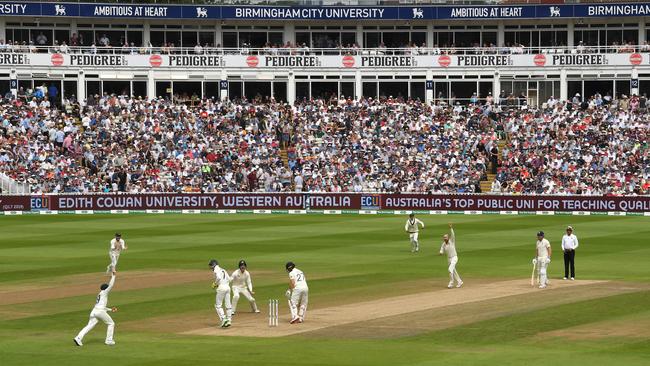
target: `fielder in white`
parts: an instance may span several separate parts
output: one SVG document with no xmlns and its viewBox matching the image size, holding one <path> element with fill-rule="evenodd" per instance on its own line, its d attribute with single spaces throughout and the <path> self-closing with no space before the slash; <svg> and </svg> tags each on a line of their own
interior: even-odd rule
<svg viewBox="0 0 650 366">
<path fill-rule="evenodd" d="M 116 233 L 115 238 L 111 240 L 110 245 L 109 256 L 111 261 L 107 268 L 106 273 L 108 274 L 114 271 L 116 271 L 116 267 L 122 250 L 127 250 L 128 248 L 125 242 L 121 237 L 121 233 Z"/>
<path fill-rule="evenodd" d="M 460 277 L 456 269 L 456 265 L 458 261 L 458 258 L 455 246 L 455 234 L 453 229 L 453 225 L 449 222 L 450 234 L 443 234 L 443 242 L 441 246 L 439 254 L 442 255 L 446 252 L 448 260 L 448 269 L 450 280 L 447 288 L 452 288 L 455 280 L 457 284 L 456 287 L 459 288 L 464 284 Z"/>
<path fill-rule="evenodd" d="M 286 293 L 287 298 L 289 298 L 289 303 L 292 317 L 290 324 L 300 323 L 304 322 L 308 303 L 308 291 L 309 291 L 305 275 L 302 271 L 296 268 L 294 262 L 287 262 L 285 267 L 289 275 L 289 287 Z"/>
<path fill-rule="evenodd" d="M 100 291 L 96 299 L 96 303 L 90 314 L 90 318 L 88 323 L 78 334 L 73 340 L 77 346 L 83 346 L 82 340 L 87 333 L 95 327 L 99 320 L 103 321 L 107 326 L 107 332 L 105 342 L 106 345 L 114 345 L 115 343 L 113 339 L 114 329 L 114 322 L 108 313 L 117 311 L 117 308 L 108 308 L 108 296 L 115 283 L 116 275 L 113 271 L 110 282 L 107 284 L 102 284 L 100 287 Z"/>
<path fill-rule="evenodd" d="M 231 320 L 232 312 L 231 314 L 230 285 L 231 279 L 227 272 L 219 266 L 216 258 L 209 261 L 209 266 L 212 270 L 214 274 L 214 281 L 211 288 L 216 289 L 216 296 L 215 309 L 221 321 L 221 327 L 226 328 L 231 326 Z M 225 310 L 222 308 L 225 304 Z"/>
<path fill-rule="evenodd" d="M 547 270 L 548 265 L 551 261 L 552 249 L 549 241 L 544 237 L 544 232 L 540 230 L 537 234 L 536 251 L 536 256 L 534 260 L 533 259 L 533 264 L 537 266 L 539 273 L 540 282 L 539 287 L 541 289 L 546 288 L 548 283 Z"/>
<path fill-rule="evenodd" d="M 413 213 L 411 213 L 405 225 L 405 229 L 409 234 L 410 241 L 411 245 L 411 252 L 419 252 L 419 243 L 418 239 L 419 233 L 419 225 L 424 229 L 424 224 L 421 220 L 417 219 Z"/>
<path fill-rule="evenodd" d="M 260 313 L 255 300 L 252 295 L 255 295 L 250 274 L 247 270 L 247 265 L 244 260 L 240 260 L 238 264 L 239 269 L 235 270 L 231 275 L 232 281 L 232 290 L 233 294 L 232 301 L 232 315 L 235 315 L 239 299 L 241 293 L 249 302 L 253 313 Z"/>
</svg>

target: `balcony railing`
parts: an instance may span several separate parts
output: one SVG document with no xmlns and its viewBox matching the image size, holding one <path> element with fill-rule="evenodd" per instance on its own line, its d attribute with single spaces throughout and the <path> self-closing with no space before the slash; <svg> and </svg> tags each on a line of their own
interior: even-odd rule
<svg viewBox="0 0 650 366">
<path fill-rule="evenodd" d="M 93 54 L 136 55 L 140 54 L 183 55 L 259 55 L 288 56 L 325 55 L 329 56 L 342 55 L 403 56 L 443 55 L 507 55 L 530 54 L 598 54 L 650 52 L 650 45 L 580 46 L 569 47 L 525 47 L 521 46 L 505 47 L 443 47 L 363 48 L 348 47 L 334 48 L 284 47 L 265 47 L 261 48 L 249 47 L 232 48 L 210 47 L 168 47 L 124 46 L 120 47 L 104 46 L 45 46 L 0 44 L 0 53 L 28 53 Z"/>
</svg>

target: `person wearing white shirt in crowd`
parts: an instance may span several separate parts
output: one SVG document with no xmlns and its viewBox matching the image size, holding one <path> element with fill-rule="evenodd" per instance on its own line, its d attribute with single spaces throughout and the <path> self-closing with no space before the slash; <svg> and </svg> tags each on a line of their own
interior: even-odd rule
<svg viewBox="0 0 650 366">
<path fill-rule="evenodd" d="M 285 267 L 289 275 L 289 287 L 286 292 L 286 295 L 289 300 L 290 309 L 292 318 L 289 324 L 303 323 L 305 318 L 308 302 L 308 293 L 309 291 L 305 275 L 302 271 L 296 268 L 294 263 L 290 261 L 286 263 Z"/>
<path fill-rule="evenodd" d="M 116 271 L 116 267 L 122 250 L 127 250 L 128 248 L 126 245 L 125 241 L 121 238 L 121 234 L 119 232 L 115 234 L 115 238 L 111 240 L 110 245 L 109 253 L 109 257 L 111 261 L 107 268 L 106 273 L 108 274 L 112 272 Z"/>
<path fill-rule="evenodd" d="M 99 320 L 103 321 L 107 326 L 107 332 L 105 340 L 105 344 L 110 346 L 115 345 L 113 338 L 115 323 L 107 312 L 117 312 L 117 307 L 108 308 L 108 296 L 115 283 L 116 273 L 113 271 L 110 282 L 107 284 L 102 284 L 100 287 L 100 291 L 96 299 L 96 303 L 90 314 L 90 318 L 88 323 L 78 334 L 73 340 L 77 346 L 83 346 L 82 340 L 87 333 L 95 327 Z"/>
<path fill-rule="evenodd" d="M 562 238 L 562 242 L 561 247 L 563 251 L 564 255 L 564 267 L 565 269 L 564 280 L 567 280 L 569 276 L 569 268 L 570 270 L 570 279 L 573 280 L 575 279 L 575 250 L 579 247 L 578 239 L 574 233 L 573 235 L 573 229 L 571 225 L 566 228 L 566 234 Z"/>
<path fill-rule="evenodd" d="M 547 267 L 551 260 L 552 251 L 551 246 L 549 242 L 544 236 L 545 235 L 543 231 L 539 231 L 537 234 L 536 251 L 536 256 L 534 260 L 534 264 L 536 264 L 539 272 L 539 288 L 541 289 L 545 288 L 548 284 Z"/>
<path fill-rule="evenodd" d="M 238 302 L 241 293 L 249 302 L 253 313 L 258 313 L 260 312 L 257 306 L 255 298 L 253 298 L 254 292 L 250 274 L 247 270 L 247 263 L 243 259 L 238 262 L 239 269 L 235 270 L 231 275 L 232 281 L 232 290 L 233 294 L 232 301 L 232 310 L 231 315 L 235 315 Z"/>
<path fill-rule="evenodd" d="M 209 260 L 209 266 L 212 270 L 214 274 L 214 281 L 211 287 L 216 290 L 216 296 L 215 309 L 221 321 L 221 327 L 226 328 L 231 326 L 231 321 L 232 311 L 230 296 L 230 285 L 231 279 L 227 272 L 218 265 L 218 261 L 215 259 Z M 223 307 L 225 304 L 225 312 Z"/>
<path fill-rule="evenodd" d="M 455 246 L 455 233 L 453 229 L 453 224 L 449 223 L 450 234 L 443 234 L 443 242 L 441 246 L 439 254 L 442 255 L 446 252 L 448 259 L 448 270 L 450 278 L 450 281 L 447 288 L 452 288 L 455 280 L 457 284 L 456 287 L 459 288 L 464 284 L 458 273 L 456 269 L 456 265 L 458 261 L 458 258 Z"/>
<path fill-rule="evenodd" d="M 405 225 L 405 231 L 409 233 L 409 235 L 411 246 L 411 253 L 419 252 L 419 239 L 418 241 L 419 233 L 419 227 L 424 228 L 424 224 L 421 220 L 417 219 L 413 213 L 411 213 Z"/>
</svg>

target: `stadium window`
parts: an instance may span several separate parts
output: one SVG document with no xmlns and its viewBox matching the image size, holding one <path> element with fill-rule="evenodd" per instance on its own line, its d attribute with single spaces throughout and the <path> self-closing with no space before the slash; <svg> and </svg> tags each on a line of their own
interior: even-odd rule
<svg viewBox="0 0 650 366">
<path fill-rule="evenodd" d="M 268 32 L 268 42 L 272 45 L 281 45 L 284 43 L 283 38 L 283 33 L 281 32 Z"/>
<path fill-rule="evenodd" d="M 150 34 L 150 40 L 151 44 L 155 47 L 159 47 L 164 45 L 165 43 L 165 35 L 164 31 L 151 31 Z"/>
<path fill-rule="evenodd" d="M 228 95 L 229 99 L 240 99 L 243 95 L 242 90 L 243 92 L 243 83 L 240 81 L 229 81 L 228 91 Z"/>
<path fill-rule="evenodd" d="M 197 44 L 198 38 L 198 32 L 194 31 L 183 31 L 182 34 L 182 42 L 181 46 L 184 47 L 193 47 Z"/>
<path fill-rule="evenodd" d="M 283 81 L 274 81 L 273 84 L 273 97 L 276 101 L 281 102 L 287 101 L 287 82 Z"/>
<path fill-rule="evenodd" d="M 622 97 L 622 95 L 625 95 L 629 97 L 631 96 L 630 91 L 630 81 L 629 79 L 625 79 L 623 80 L 617 80 L 615 81 L 616 93 L 618 97 Z M 593 94 L 588 94 L 591 95 Z"/>
<path fill-rule="evenodd" d="M 425 99 L 425 83 L 421 81 L 417 82 L 410 82 L 410 98 L 415 100 L 420 99 L 418 100 L 424 101 Z"/>
<path fill-rule="evenodd" d="M 199 43 L 204 46 L 211 46 L 215 44 L 215 36 L 214 32 L 210 32 L 202 31 L 201 33 L 200 31 L 198 35 L 199 39 Z"/>
<path fill-rule="evenodd" d="M 222 34 L 223 42 L 223 47 L 228 48 L 237 48 L 239 47 L 238 43 L 237 34 L 236 32 L 225 32 Z"/>
<path fill-rule="evenodd" d="M 434 90 L 436 98 L 441 99 L 445 99 L 449 97 L 449 89 L 450 83 L 448 82 L 435 82 L 434 85 Z"/>
<path fill-rule="evenodd" d="M 367 98 L 369 97 L 376 98 L 377 96 L 377 82 L 363 82 L 362 87 L 362 96 Z"/>
<path fill-rule="evenodd" d="M 55 29 L 54 32 L 54 39 L 60 44 L 65 41 L 68 45 L 69 44 L 70 36 L 70 31 L 66 29 L 65 30 L 61 29 Z"/>
<path fill-rule="evenodd" d="M 143 44 L 143 32 L 141 31 L 127 31 L 127 41 L 128 41 L 130 45 L 131 43 L 136 46 L 142 46 Z"/>
<path fill-rule="evenodd" d="M 368 33 L 364 33 L 364 46 L 368 48 L 375 48 L 379 46 L 380 42 L 380 33 L 378 32 L 366 32 Z"/>
<path fill-rule="evenodd" d="M 181 32 L 179 31 L 166 31 L 165 34 L 165 39 L 167 44 L 171 44 L 175 47 L 177 47 L 181 46 Z"/>
<path fill-rule="evenodd" d="M 156 97 L 161 98 L 159 97 L 166 98 L 170 98 L 172 94 L 171 83 L 170 81 L 157 81 L 155 87 L 156 93 Z"/>
<path fill-rule="evenodd" d="M 95 96 L 96 95 L 101 95 L 101 88 L 100 81 L 98 80 L 87 80 L 86 83 L 86 98 L 91 98 Z"/>
<path fill-rule="evenodd" d="M 352 82 L 341 82 L 340 84 L 340 88 L 339 93 L 345 97 L 346 98 L 354 98 L 358 97 L 355 94 L 354 83 Z"/>
<path fill-rule="evenodd" d="M 147 98 L 147 82 L 145 81 L 133 81 L 132 84 L 132 95 L 137 98 L 141 97 L 143 98 Z"/>
<path fill-rule="evenodd" d="M 313 81 L 311 84 L 311 98 L 317 98 L 327 100 L 333 97 L 338 98 L 339 91 L 338 88 L 338 82 L 332 81 Z"/>
<path fill-rule="evenodd" d="M 350 45 L 357 43 L 356 37 L 356 33 L 348 32 L 344 32 L 342 33 L 341 34 L 341 44 L 345 46 Z"/>
<path fill-rule="evenodd" d="M 309 99 L 310 95 L 309 91 L 310 83 L 308 82 L 297 82 L 296 85 L 296 99 Z"/>
<path fill-rule="evenodd" d="M 488 45 L 493 44 L 491 45 L 496 45 L 497 41 L 497 32 L 482 32 L 482 38 L 481 40 L 483 45 Z"/>
<path fill-rule="evenodd" d="M 458 47 L 471 47 L 475 45 L 480 43 L 480 32 L 456 32 L 455 35 L 455 40 L 454 44 Z"/>
<path fill-rule="evenodd" d="M 103 80 L 102 83 L 103 93 L 119 95 L 123 95 L 130 96 L 131 92 L 130 81 L 128 80 Z"/>
</svg>

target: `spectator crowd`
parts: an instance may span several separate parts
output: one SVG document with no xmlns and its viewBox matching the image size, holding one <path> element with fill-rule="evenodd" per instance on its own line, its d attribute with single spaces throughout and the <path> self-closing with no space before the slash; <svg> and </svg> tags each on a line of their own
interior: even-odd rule
<svg viewBox="0 0 650 366">
<path fill-rule="evenodd" d="M 90 98 L 80 106 L 73 100 L 59 106 L 49 103 L 47 97 L 5 98 L 0 104 L 0 172 L 18 182 L 28 182 L 32 193 L 63 192 L 209 192 L 259 191 L 471 193 L 480 191 L 480 182 L 493 172 L 492 192 L 499 193 L 543 194 L 650 194 L 650 149 L 648 145 L 650 118 L 645 97 L 610 99 L 597 95 L 584 100 L 578 96 L 566 102 L 551 98 L 541 107 L 509 107 L 487 100 L 461 106 L 438 101 L 430 105 L 418 101 L 395 98 L 369 99 L 300 100 L 291 105 L 266 99 L 222 101 L 206 99 L 191 105 L 162 98 L 149 100 L 107 94 Z"/>
</svg>

